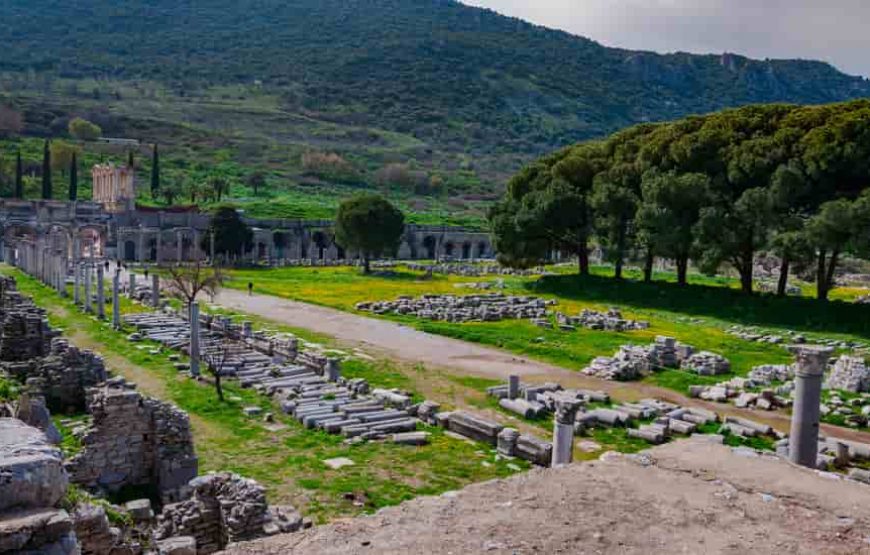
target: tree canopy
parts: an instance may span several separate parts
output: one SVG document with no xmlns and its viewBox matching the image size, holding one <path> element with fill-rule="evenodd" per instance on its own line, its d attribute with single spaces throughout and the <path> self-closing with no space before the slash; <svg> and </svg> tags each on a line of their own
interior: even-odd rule
<svg viewBox="0 0 870 555">
<path fill-rule="evenodd" d="M 241 256 L 252 247 L 253 233 L 249 226 L 244 222 L 235 208 L 230 206 L 222 206 L 217 209 L 212 218 L 209 232 L 203 239 L 203 248 L 207 253 L 210 249 L 210 242 L 213 236 L 216 256 L 228 257 L 233 256 Z"/>
<path fill-rule="evenodd" d="M 385 199 L 377 195 L 362 195 L 345 201 L 339 206 L 336 222 L 335 233 L 336 242 L 345 249 L 359 252 L 363 259 L 366 274 L 370 271 L 370 260 L 387 252 L 395 252 L 404 232 L 404 214 Z"/>
<path fill-rule="evenodd" d="M 783 270 L 787 273 L 791 262 L 807 265 L 810 251 L 818 264 L 820 298 L 826 298 L 838 260 L 845 254 L 861 255 L 868 232 L 866 214 L 867 194 L 862 194 L 870 181 L 870 99 L 818 106 L 768 105 L 749 106 L 667 123 L 637 125 L 604 139 L 581 143 L 544 157 L 523 169 L 510 181 L 505 197 L 492 208 L 489 219 L 503 262 L 522 267 L 545 261 L 553 249 L 580 255 L 582 271 L 590 232 L 621 271 L 622 260 L 630 253 L 645 253 L 674 260 L 683 284 L 689 259 L 711 274 L 727 263 L 740 274 L 743 291 L 752 291 L 754 258 L 762 249 L 780 253 L 784 260 Z"/>
</svg>

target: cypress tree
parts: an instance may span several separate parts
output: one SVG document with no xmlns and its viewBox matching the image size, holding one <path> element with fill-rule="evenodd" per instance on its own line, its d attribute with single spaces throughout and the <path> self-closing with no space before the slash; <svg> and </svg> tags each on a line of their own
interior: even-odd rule
<svg viewBox="0 0 870 555">
<path fill-rule="evenodd" d="M 70 166 L 69 198 L 70 201 L 76 201 L 77 199 L 78 180 L 77 175 L 77 155 L 73 151 Z"/>
<path fill-rule="evenodd" d="M 14 189 L 14 198 L 21 199 L 23 198 L 23 167 L 21 155 L 19 150 L 17 154 L 16 167 L 16 171 Z"/>
<path fill-rule="evenodd" d="M 44 151 L 42 169 L 42 199 L 48 200 L 52 198 L 52 176 L 51 163 L 50 144 L 48 140 L 46 140 L 44 146 Z"/>
<path fill-rule="evenodd" d="M 153 199 L 156 199 L 159 193 L 160 186 L 159 165 L 158 145 L 154 143 L 153 148 L 151 176 L 151 194 Z"/>
<path fill-rule="evenodd" d="M 134 154 L 133 150 L 129 150 L 131 151 L 128 151 L 128 156 L 127 167 L 131 169 L 133 169 L 135 166 Z"/>
</svg>

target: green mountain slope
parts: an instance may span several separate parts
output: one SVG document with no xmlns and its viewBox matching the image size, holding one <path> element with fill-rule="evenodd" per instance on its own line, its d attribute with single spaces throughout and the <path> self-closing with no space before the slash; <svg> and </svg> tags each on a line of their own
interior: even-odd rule
<svg viewBox="0 0 870 555">
<path fill-rule="evenodd" d="M 844 75 L 824 63 L 797 61 L 756 62 L 735 56 L 660 55 L 607 48 L 594 42 L 446 0 L 150 0 L 3 0 L 0 23 L 1 69 L 6 71 L 49 70 L 66 77 L 101 77 L 156 80 L 184 90 L 216 84 L 262 82 L 265 88 L 279 92 L 287 109 L 318 114 L 336 122 L 378 126 L 413 135 L 442 147 L 541 151 L 641 121 L 659 120 L 751 102 L 827 102 L 869 94 L 870 86 L 865 80 Z"/>
<path fill-rule="evenodd" d="M 640 122 L 664 120 L 748 103 L 767 102 L 820 103 L 870 95 L 870 82 L 813 61 L 756 61 L 733 55 L 665 55 L 608 48 L 589 40 L 445 0 L 0 0 L 0 105 L 9 104 L 25 115 L 24 136 L 63 136 L 70 117 L 83 116 L 100 124 L 107 136 L 133 137 L 165 146 L 167 183 L 178 188 L 178 197 L 196 198 L 194 189 L 217 170 L 230 180 L 233 199 L 266 216 L 330 214 L 338 200 L 362 188 L 378 187 L 428 221 L 479 220 L 508 177 L 522 165 L 548 151 Z M 324 169 L 304 162 L 303 153 L 310 151 L 339 155 L 339 162 Z M 267 191 L 255 195 L 243 184 L 253 170 L 267 172 Z M 406 164 L 402 179 L 387 182 L 378 172 L 397 164 Z"/>
</svg>

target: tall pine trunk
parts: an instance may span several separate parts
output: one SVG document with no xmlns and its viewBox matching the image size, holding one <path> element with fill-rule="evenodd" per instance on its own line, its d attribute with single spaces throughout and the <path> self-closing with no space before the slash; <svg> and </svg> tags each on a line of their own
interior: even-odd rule
<svg viewBox="0 0 870 555">
<path fill-rule="evenodd" d="M 790 270 L 790 261 L 787 257 L 783 257 L 780 268 L 780 271 L 777 288 L 777 296 L 781 297 L 786 296 L 787 292 L 787 287 Z"/>
<path fill-rule="evenodd" d="M 652 247 L 647 247 L 644 263 L 644 267 L 643 271 L 644 275 L 643 279 L 645 283 L 651 283 L 653 274 L 655 256 L 654 255 Z"/>
<path fill-rule="evenodd" d="M 588 239 L 584 237 L 578 240 L 579 245 L 577 250 L 578 260 L 578 267 L 580 275 L 585 276 L 589 276 L 589 262 Z"/>
<path fill-rule="evenodd" d="M 617 243 L 617 249 L 615 265 L 615 279 L 620 280 L 623 278 L 624 254 L 625 250 L 626 236 L 625 224 L 623 221 L 623 225 L 620 228 Z"/>
<path fill-rule="evenodd" d="M 679 286 L 683 286 L 687 285 L 688 256 L 682 255 L 677 258 L 676 262 L 677 268 L 677 282 Z"/>
<path fill-rule="evenodd" d="M 817 284 L 817 300 L 828 300 L 828 292 L 826 274 L 826 265 L 827 253 L 825 249 L 821 249 L 818 254 L 817 267 L 817 274 L 816 278 Z"/>
</svg>

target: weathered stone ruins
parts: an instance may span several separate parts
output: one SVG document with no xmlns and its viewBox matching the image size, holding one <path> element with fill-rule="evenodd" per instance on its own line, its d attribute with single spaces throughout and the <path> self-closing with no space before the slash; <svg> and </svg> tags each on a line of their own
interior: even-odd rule
<svg viewBox="0 0 870 555">
<path fill-rule="evenodd" d="M 16 290 L 14 279 L 0 277 L 0 377 L 21 384 L 20 396 L 9 404 L 0 403 L 0 553 L 117 554 L 155 553 L 179 555 L 214 552 L 235 541 L 297 530 L 310 524 L 290 507 L 269 507 L 263 488 L 255 482 L 230 473 L 198 477 L 198 465 L 188 415 L 171 404 L 147 397 L 121 378 L 110 377 L 100 357 L 70 345 L 48 323 L 43 311 Z M 62 440 L 50 414 L 87 413 L 86 422 L 70 430 L 80 449 L 66 458 L 56 445 Z M 111 510 L 130 516 L 120 528 L 109 521 L 107 502 L 102 500 L 132 486 L 151 493 L 150 498 L 133 501 Z M 67 489 L 73 485 L 95 497 L 67 498 Z"/>
<path fill-rule="evenodd" d="M 29 272 L 45 275 L 63 268 L 69 274 L 77 264 L 107 259 L 154 264 L 216 259 L 210 230 L 211 216 L 193 208 L 159 210 L 138 206 L 126 180 L 129 175 L 118 168 L 97 166 L 94 170 L 97 195 L 94 202 L 34 201 L 0 199 L 0 260 L 27 267 Z M 315 265 L 341 262 L 353 265 L 359 257 L 357 253 L 346 251 L 334 241 L 333 222 L 324 220 L 262 220 L 243 218 L 253 232 L 252 246 L 238 261 L 278 265 Z M 399 260 L 430 259 L 492 259 L 494 254 L 488 234 L 455 227 L 414 225 L 408 224 L 395 256 Z"/>
</svg>

